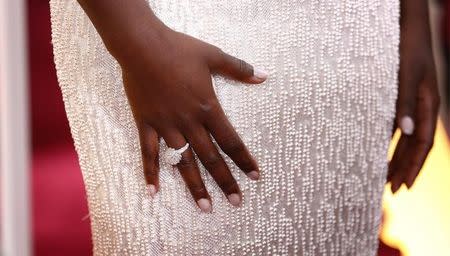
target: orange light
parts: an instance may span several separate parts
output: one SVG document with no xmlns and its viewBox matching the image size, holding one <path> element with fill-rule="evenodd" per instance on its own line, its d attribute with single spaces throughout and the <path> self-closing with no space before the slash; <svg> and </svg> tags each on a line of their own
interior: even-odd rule
<svg viewBox="0 0 450 256">
<path fill-rule="evenodd" d="M 393 196 L 390 189 L 390 184 L 386 185 L 383 197 L 384 222 L 381 231 L 381 238 L 386 244 L 401 250 L 403 256 L 425 256 L 423 255 L 443 256 L 450 255 L 450 144 L 444 130 L 443 124 L 439 120 L 435 137 L 434 145 L 428 157 L 422 170 L 417 178 L 413 187 L 409 190 L 403 185 L 401 189 Z M 399 134 L 395 135 L 389 151 L 389 156 L 392 156 Z"/>
</svg>

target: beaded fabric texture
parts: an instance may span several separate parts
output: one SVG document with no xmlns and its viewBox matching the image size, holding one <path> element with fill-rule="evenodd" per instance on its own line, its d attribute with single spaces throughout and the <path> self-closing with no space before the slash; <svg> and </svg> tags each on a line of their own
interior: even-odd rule
<svg viewBox="0 0 450 256">
<path fill-rule="evenodd" d="M 155 12 L 168 26 L 213 44 L 232 54 L 268 71 L 270 79 L 262 85 L 249 86 L 217 76 L 213 77 L 215 90 L 228 117 L 259 163 L 262 172 L 260 181 L 251 181 L 224 155 L 243 192 L 244 198 L 243 207 L 232 207 L 209 174 L 201 166 L 202 176 L 213 200 L 213 214 L 204 214 L 198 209 L 178 172 L 162 161 L 160 175 L 161 190 L 153 200 L 147 193 L 142 167 L 137 131 L 123 88 L 120 67 L 108 53 L 95 29 L 75 0 L 51 0 L 52 33 L 57 74 L 81 167 L 88 197 L 95 255 L 375 255 L 378 244 L 377 238 L 381 217 L 381 199 L 387 170 L 387 152 L 393 122 L 397 92 L 397 75 L 399 60 L 399 0 L 259 0 L 163 0 L 153 0 L 149 3 Z"/>
</svg>

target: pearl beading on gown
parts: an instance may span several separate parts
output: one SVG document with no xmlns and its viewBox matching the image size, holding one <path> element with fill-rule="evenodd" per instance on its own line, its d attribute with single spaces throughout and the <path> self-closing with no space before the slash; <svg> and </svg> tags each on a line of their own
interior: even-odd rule
<svg viewBox="0 0 450 256">
<path fill-rule="evenodd" d="M 123 88 L 120 67 L 107 52 L 92 24 L 74 0 L 51 0 L 52 33 L 57 74 L 86 187 L 89 206 L 95 255 L 375 255 L 378 244 L 377 238 L 381 215 L 381 199 L 387 168 L 387 152 L 397 96 L 397 81 L 399 33 L 399 0 L 314 0 L 292 1 L 262 0 L 258 1 L 240 0 L 152 0 L 150 4 L 157 15 L 170 27 L 204 40 L 269 72 L 269 80 L 263 85 L 251 86 L 214 76 L 215 90 L 226 113 L 240 135 L 258 161 L 262 172 L 260 182 L 251 181 L 226 157 L 227 161 L 243 192 L 244 200 L 241 209 L 231 206 L 216 184 L 202 167 L 202 176 L 213 200 L 213 214 L 203 214 L 196 206 L 178 172 L 174 172 L 169 165 L 162 163 L 160 174 L 161 190 L 153 200 L 147 193 L 142 168 L 137 132 Z"/>
</svg>

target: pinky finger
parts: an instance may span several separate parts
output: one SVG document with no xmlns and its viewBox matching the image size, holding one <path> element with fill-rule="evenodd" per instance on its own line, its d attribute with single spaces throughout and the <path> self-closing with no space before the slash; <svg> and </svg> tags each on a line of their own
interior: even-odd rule
<svg viewBox="0 0 450 256">
<path fill-rule="evenodd" d="M 150 196 L 154 197 L 159 188 L 159 138 L 157 133 L 152 127 L 144 123 L 139 126 L 139 136 L 141 149 L 142 159 L 143 166 L 145 179 L 148 185 L 148 189 Z"/>
</svg>

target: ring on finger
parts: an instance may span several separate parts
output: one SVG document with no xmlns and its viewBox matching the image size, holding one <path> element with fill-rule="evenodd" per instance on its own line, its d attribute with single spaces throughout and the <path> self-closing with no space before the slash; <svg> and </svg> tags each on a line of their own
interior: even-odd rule
<svg viewBox="0 0 450 256">
<path fill-rule="evenodd" d="M 169 147 L 166 149 L 163 155 L 163 158 L 166 163 L 173 166 L 177 165 L 181 160 L 182 158 L 182 153 L 184 153 L 189 147 L 189 143 L 186 143 L 184 146 L 178 149 L 173 148 Z"/>
</svg>

